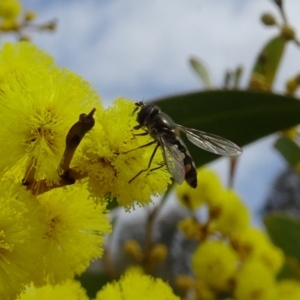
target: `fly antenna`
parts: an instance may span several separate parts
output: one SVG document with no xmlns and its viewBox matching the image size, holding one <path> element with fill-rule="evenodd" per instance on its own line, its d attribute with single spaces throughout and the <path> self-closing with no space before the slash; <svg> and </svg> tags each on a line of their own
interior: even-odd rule
<svg viewBox="0 0 300 300">
<path fill-rule="evenodd" d="M 133 111 L 132 113 L 132 117 L 135 113 L 139 108 L 139 107 L 143 107 L 146 105 L 141 101 L 139 102 L 137 102 L 135 103 L 136 107 Z"/>
</svg>

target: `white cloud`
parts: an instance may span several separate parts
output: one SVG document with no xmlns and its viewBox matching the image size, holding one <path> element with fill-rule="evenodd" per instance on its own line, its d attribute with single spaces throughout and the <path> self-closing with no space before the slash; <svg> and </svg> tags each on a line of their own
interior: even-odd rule
<svg viewBox="0 0 300 300">
<path fill-rule="evenodd" d="M 263 10 L 272 10 L 276 12 L 270 1 L 255 0 L 245 1 L 243 5 L 238 1 L 226 1 L 216 0 L 204 1 L 160 0 L 147 1 L 135 0 L 125 1 L 53 1 L 40 8 L 41 12 L 41 19 L 47 19 L 55 17 L 59 18 L 59 27 L 57 33 L 51 37 L 47 35 L 36 35 L 35 40 L 38 44 L 47 49 L 57 58 L 58 62 L 71 68 L 80 73 L 94 84 L 107 101 L 118 95 L 125 95 L 140 99 L 148 99 L 155 96 L 193 89 L 200 87 L 188 65 L 187 61 L 190 55 L 197 55 L 205 61 L 212 72 L 212 76 L 218 85 L 222 82 L 225 68 L 234 68 L 239 64 L 245 65 L 248 76 L 257 53 L 267 39 L 272 35 L 270 30 L 263 28 L 259 21 L 259 16 Z M 42 1 L 36 1 L 35 4 L 42 6 Z M 27 0 L 29 8 L 31 2 Z"/>
</svg>

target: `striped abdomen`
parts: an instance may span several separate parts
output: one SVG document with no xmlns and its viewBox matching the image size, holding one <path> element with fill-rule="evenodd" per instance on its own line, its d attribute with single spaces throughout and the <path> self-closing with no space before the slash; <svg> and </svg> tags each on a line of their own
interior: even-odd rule
<svg viewBox="0 0 300 300">
<path fill-rule="evenodd" d="M 173 143 L 176 144 L 178 149 L 184 154 L 183 162 L 184 164 L 185 176 L 185 180 L 191 187 L 196 188 L 197 186 L 197 173 L 195 165 L 193 160 L 189 152 L 181 140 L 177 139 L 175 139 L 177 140 Z"/>
</svg>

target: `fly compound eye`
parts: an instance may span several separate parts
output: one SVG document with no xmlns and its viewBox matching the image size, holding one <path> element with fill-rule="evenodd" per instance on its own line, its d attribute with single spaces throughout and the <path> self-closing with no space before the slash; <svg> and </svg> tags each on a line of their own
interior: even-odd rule
<svg viewBox="0 0 300 300">
<path fill-rule="evenodd" d="M 158 113 L 159 113 L 159 108 L 153 105 L 147 105 L 143 107 L 142 107 L 140 111 L 137 116 L 137 121 L 141 126 L 145 126 L 149 118 L 150 118 L 154 115 Z"/>
</svg>

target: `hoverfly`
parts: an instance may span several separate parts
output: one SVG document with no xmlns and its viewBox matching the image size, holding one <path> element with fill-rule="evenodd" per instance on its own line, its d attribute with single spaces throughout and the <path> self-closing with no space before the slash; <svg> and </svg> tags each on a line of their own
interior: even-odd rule
<svg viewBox="0 0 300 300">
<path fill-rule="evenodd" d="M 132 178 L 129 182 L 131 182 L 142 173 L 149 170 L 152 171 L 160 168 L 165 165 L 175 181 L 179 184 L 182 184 L 184 180 L 193 188 L 197 188 L 197 172 L 194 162 L 183 141 L 179 137 L 181 131 L 187 136 L 188 140 L 200 148 L 213 153 L 226 156 L 234 156 L 242 154 L 242 149 L 232 142 L 222 137 L 194 129 L 185 127 L 174 123 L 172 119 L 166 114 L 161 112 L 160 108 L 155 105 L 139 102 L 134 104 L 138 107 L 132 112 L 135 113 L 140 107 L 140 110 L 137 115 L 137 120 L 138 124 L 134 128 L 135 130 L 142 129 L 146 132 L 137 135 L 145 135 L 150 134 L 153 139 L 154 140 L 137 148 L 149 146 L 156 143 L 156 146 L 151 156 L 147 169 L 142 170 Z M 156 168 L 150 169 L 151 163 L 159 146 L 161 147 L 164 160 L 164 164 Z"/>
</svg>

